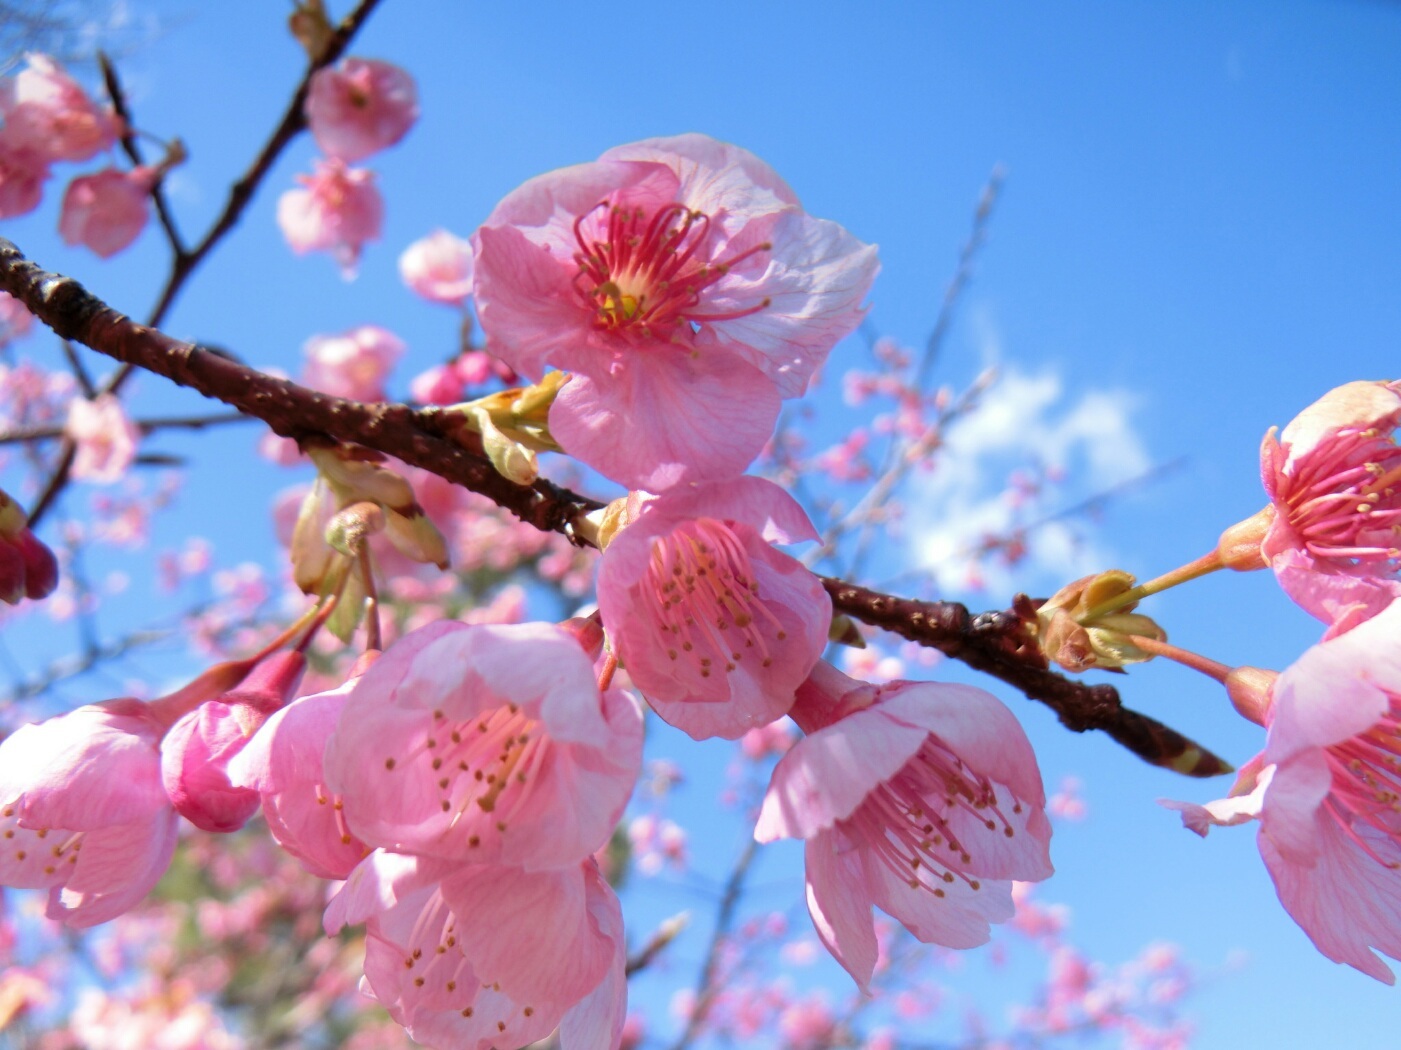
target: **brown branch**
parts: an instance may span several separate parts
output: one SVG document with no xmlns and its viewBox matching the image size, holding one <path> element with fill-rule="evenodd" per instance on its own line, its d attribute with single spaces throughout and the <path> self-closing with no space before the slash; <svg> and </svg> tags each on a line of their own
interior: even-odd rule
<svg viewBox="0 0 1401 1050">
<path fill-rule="evenodd" d="M 400 404 L 355 402 L 326 395 L 286 380 L 274 378 L 212 351 L 174 339 L 116 312 L 72 279 L 44 271 L 24 257 L 12 243 L 0 237 L 0 286 L 18 299 L 55 332 L 134 367 L 142 367 L 265 421 L 276 433 L 295 439 L 321 433 L 337 441 L 367 446 L 480 493 L 536 528 L 575 537 L 578 519 L 604 505 L 541 479 L 530 486 L 515 485 L 496 472 L 480 449 L 468 449 L 444 437 L 437 417 Z M 1062 723 L 1077 732 L 1098 728 L 1147 761 L 1194 776 L 1211 776 L 1231 769 L 1219 758 L 1157 721 L 1123 707 L 1112 685 L 1087 685 L 1050 670 L 1038 651 L 1028 643 L 1016 613 L 989 613 L 974 618 L 962 604 L 898 598 L 832 578 L 823 578 L 835 610 L 938 650 L 1013 686 L 1055 710 Z"/>
<path fill-rule="evenodd" d="M 309 63 L 279 123 L 244 175 L 232 185 L 223 210 L 200 242 L 191 250 L 183 250 L 171 224 L 167 229 L 174 253 L 168 278 L 146 323 L 152 327 L 159 326 L 188 278 L 229 230 L 236 225 L 259 185 L 287 145 L 306 125 L 303 109 L 311 78 L 315 72 L 339 59 L 380 0 L 361 0 L 332 34 L 321 54 Z M 55 467 L 30 514 L 30 526 L 37 526 L 66 486 L 75 453 L 73 442 L 64 438 Z M 126 381 L 135 366 L 126 362 L 105 381 L 98 393 L 115 393 Z M 114 105 L 121 94 L 114 76 L 108 83 L 109 93 L 115 88 Z"/>
</svg>

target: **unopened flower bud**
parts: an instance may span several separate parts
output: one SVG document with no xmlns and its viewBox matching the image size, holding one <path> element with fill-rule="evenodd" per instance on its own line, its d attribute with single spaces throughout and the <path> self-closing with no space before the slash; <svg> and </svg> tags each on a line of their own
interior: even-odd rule
<svg viewBox="0 0 1401 1050">
<path fill-rule="evenodd" d="M 1126 664 L 1146 661 L 1154 655 L 1138 648 L 1128 636 L 1137 635 L 1164 641 L 1167 633 L 1150 618 L 1131 611 L 1138 603 L 1129 601 L 1110 612 L 1087 619 L 1096 609 L 1133 588 L 1134 576 L 1120 570 L 1111 570 L 1080 579 L 1062 588 L 1037 610 L 1034 629 L 1042 652 L 1051 661 L 1072 672 L 1079 672 L 1094 667 L 1109 670 L 1121 669 Z"/>
</svg>

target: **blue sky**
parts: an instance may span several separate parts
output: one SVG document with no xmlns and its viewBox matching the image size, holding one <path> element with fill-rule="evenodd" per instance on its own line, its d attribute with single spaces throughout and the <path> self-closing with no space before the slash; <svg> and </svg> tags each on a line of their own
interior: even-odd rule
<svg viewBox="0 0 1401 1050">
<path fill-rule="evenodd" d="M 1165 480 L 1114 503 L 1092 541 L 1097 552 L 1145 578 L 1204 553 L 1221 529 L 1261 505 L 1256 456 L 1260 437 L 1330 387 L 1355 378 L 1395 378 L 1401 338 L 1401 6 L 1382 2 L 1197 4 L 837 4 L 577 5 L 550 0 L 525 6 L 389 0 L 370 23 L 356 52 L 405 64 L 418 78 L 424 117 L 402 146 L 373 160 L 389 208 L 383 242 L 368 249 L 356 283 L 343 283 L 329 258 L 292 258 L 272 220 L 276 197 L 311 161 L 309 139 L 290 149 L 243 223 L 183 296 L 166 329 L 230 347 L 250 362 L 298 372 L 305 338 L 367 322 L 386 324 L 411 345 L 401 381 L 449 353 L 452 318 L 415 300 L 397 281 L 397 252 L 437 225 L 465 235 L 524 178 L 642 137 L 696 130 L 743 145 L 773 164 L 815 213 L 882 247 L 869 324 L 914 346 L 927 336 L 982 184 L 995 164 L 1006 165 L 1008 180 L 973 282 L 946 342 L 935 380 L 962 386 L 990 362 L 1020 381 L 1024 399 L 1009 398 L 1002 464 L 1058 440 L 1084 494 L 1107 481 L 1140 449 L 1149 462 L 1185 461 Z M 1278 906 L 1248 829 L 1223 829 L 1201 843 L 1152 801 L 1161 795 L 1204 801 L 1226 790 L 1147 768 L 1103 738 L 1071 736 L 1036 706 L 995 689 L 1024 717 L 1051 786 L 1067 771 L 1081 775 L 1093 817 L 1055 842 L 1058 873 L 1043 896 L 1075 907 L 1077 937 L 1095 954 L 1122 960 L 1149 939 L 1173 939 L 1207 967 L 1243 948 L 1250 960 L 1194 999 L 1201 1047 L 1377 1045 L 1394 1038 L 1398 994 L 1321 958 Z M 301 63 L 282 27 L 285 3 L 197 4 L 132 3 L 165 27 L 121 65 L 142 128 L 184 137 L 192 158 L 171 183 L 171 198 L 187 233 L 200 232 L 284 105 Z M 1178 643 L 1227 661 L 1282 668 L 1319 635 L 1318 627 L 1259 576 L 1204 580 L 1150 607 Z M 269 495 L 288 480 L 251 459 L 252 429 L 179 440 L 197 465 L 176 515 L 160 528 L 158 541 L 195 527 L 216 541 L 222 560 L 267 556 Z M 56 242 L 56 190 L 38 213 L 0 227 L 44 266 L 75 275 L 116 306 L 139 316 L 153 299 L 166 263 L 156 230 L 110 264 Z M 1196 735 L 1238 763 L 1259 748 L 1258 732 L 1234 717 L 1219 690 L 1188 672 L 1152 665 L 1121 684 L 1128 702 Z M 932 527 L 990 493 L 933 487 L 917 505 Z M 198 402 L 149 378 L 134 390 L 138 410 L 170 412 Z M 1042 593 L 1061 582 L 1042 563 L 1013 585 Z M 694 853 L 723 875 L 729 839 Z M 894 573 L 928 555 L 914 534 Z M 859 339 L 839 350 L 833 374 L 860 358 Z M 1089 443 L 1064 437 L 1077 405 Z M 1060 395 L 1040 410 L 1033 392 L 1050 384 Z M 969 602 L 1005 605 L 997 592 Z"/>
</svg>

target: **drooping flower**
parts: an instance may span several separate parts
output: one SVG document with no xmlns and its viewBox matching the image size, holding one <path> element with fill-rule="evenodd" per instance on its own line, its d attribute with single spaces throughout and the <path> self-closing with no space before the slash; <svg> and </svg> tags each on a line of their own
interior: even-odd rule
<svg viewBox="0 0 1401 1050">
<path fill-rule="evenodd" d="M 1182 812 L 1184 824 L 1203 836 L 1209 828 L 1259 820 L 1258 846 L 1283 906 L 1323 954 L 1391 985 L 1395 974 L 1370 948 L 1401 961 L 1401 602 L 1350 629 L 1332 630 L 1280 675 L 1240 667 L 1227 681 L 1239 708 L 1269 727 L 1264 751 L 1243 768 L 1230 797 L 1204 806 L 1173 802 L 1163 803 Z"/>
<path fill-rule="evenodd" d="M 134 699 L 120 699 L 80 708 L 44 722 L 22 727 L 0 743 L 0 882 L 7 886 L 50 890 L 47 914 L 77 928 L 104 922 L 132 908 L 153 887 L 168 866 L 175 845 L 177 817 L 161 785 L 158 743 L 164 727 L 151 706 Z"/>
<path fill-rule="evenodd" d="M 323 761 L 327 743 L 341 716 L 347 697 L 359 679 L 358 673 L 334 689 L 299 698 L 271 716 L 227 767 L 231 783 L 259 792 L 264 816 L 275 840 L 313 874 L 327 879 L 345 879 L 370 850 L 346 826 L 341 796 L 327 788 Z"/>
<path fill-rule="evenodd" d="M 333 67 L 322 68 L 312 76 L 305 105 L 307 121 L 316 143 L 326 155 L 352 164 L 400 141 L 416 121 L 419 112 L 416 87 L 412 77 L 402 68 L 380 60 L 349 57 Z"/>
<path fill-rule="evenodd" d="M 103 258 L 108 258 L 129 246 L 141 233 L 150 217 L 149 196 L 156 177 L 156 170 L 145 166 L 123 172 L 111 167 L 94 174 L 75 178 L 65 190 L 58 229 L 65 243 L 72 245 L 82 244 Z"/>
<path fill-rule="evenodd" d="M 383 218 L 383 202 L 370 170 L 348 168 L 341 160 L 318 161 L 313 175 L 297 177 L 303 188 L 285 191 L 278 202 L 277 221 L 290 247 L 299 255 L 315 250 L 331 252 L 347 278 L 353 278 L 364 243 L 379 239 Z"/>
<path fill-rule="evenodd" d="M 5 492 L 0 489 L 0 601 L 16 605 L 24 598 L 43 599 L 54 591 L 59 581 L 58 563 L 54 553 L 28 529 L 28 519 L 22 507 Z"/>
<path fill-rule="evenodd" d="M 370 845 L 461 862 L 517 865 L 532 870 L 566 866 L 592 854 L 610 836 L 640 770 L 642 723 L 637 703 L 621 689 L 599 690 L 591 663 L 572 634 L 548 624 L 478 625 L 438 622 L 411 632 L 391 647 L 356 683 L 325 752 L 326 786 L 343 797 L 345 819 L 352 833 Z"/>
<path fill-rule="evenodd" d="M 661 717 L 699 740 L 717 735 L 733 739 L 783 716 L 826 645 L 832 606 L 816 576 L 770 544 L 818 539 L 803 509 L 775 483 L 747 475 L 734 480 L 674 489 L 643 503 L 635 521 L 616 534 L 607 545 L 599 568 L 598 597 L 600 610 L 619 657 L 633 681 Z"/>
<path fill-rule="evenodd" d="M 678 482 L 717 479 L 741 473 L 771 435 L 781 399 L 800 396 L 834 344 L 855 327 L 877 267 L 875 252 L 836 224 L 805 215 L 792 191 L 768 166 L 745 150 L 696 134 L 640 142 L 610 150 L 597 161 L 538 176 L 506 196 L 474 237 L 477 309 L 491 351 L 531 380 L 553 367 L 574 373 L 550 410 L 550 430 L 563 449 L 627 487 L 658 491 Z"/>
<path fill-rule="evenodd" d="M 73 478 L 100 484 L 109 484 L 121 478 L 135 458 L 140 432 L 128 417 L 118 396 L 108 393 L 91 400 L 76 396 L 70 404 L 64 433 L 75 442 L 75 455 L 70 473 Z"/>
<path fill-rule="evenodd" d="M 27 66 L 14 77 L 0 82 L 0 114 L 5 119 L 0 138 L 10 148 L 32 150 L 46 162 L 83 161 L 112 146 L 121 130 L 121 122 L 110 109 L 98 106 L 76 82 L 50 57 L 36 53 L 26 54 Z"/>
<path fill-rule="evenodd" d="M 337 335 L 314 336 L 305 343 L 304 352 L 307 362 L 303 372 L 303 383 L 325 393 L 352 400 L 376 401 L 385 399 L 385 381 L 406 348 L 402 340 L 384 328 L 374 325 L 362 325 Z"/>
<path fill-rule="evenodd" d="M 326 912 L 326 929 L 332 934 L 346 924 L 367 921 L 365 986 L 418 1043 L 440 1050 L 483 1050 L 531 1044 L 559 1028 L 561 1050 L 618 1050 L 626 1013 L 625 949 L 620 905 L 592 859 L 549 872 L 448 863 L 375 851 L 355 870 Z"/>
<path fill-rule="evenodd" d="M 789 837 L 805 839 L 809 911 L 821 940 L 864 990 L 877 962 L 877 942 L 870 909 L 873 904 L 896 918 L 921 941 L 961 949 L 987 942 L 990 924 L 1013 918 L 1012 880 L 1035 881 L 1051 875 L 1044 791 L 1033 751 L 1017 720 L 1004 705 L 980 689 L 956 684 L 903 682 L 874 687 L 852 680 L 822 661 L 799 691 L 791 716 L 807 734 L 778 762 L 754 834 L 759 842 Z"/>
<path fill-rule="evenodd" d="M 1260 554 L 1274 571 L 1283 589 L 1302 607 L 1325 622 L 1334 622 L 1348 605 L 1361 604 L 1373 615 L 1401 594 L 1401 454 L 1393 433 L 1401 422 L 1401 382 L 1358 382 L 1336 388 L 1302 411 L 1276 438 L 1273 428 L 1264 438 L 1261 451 L 1261 475 L 1272 504 L 1254 520 Z"/>
<path fill-rule="evenodd" d="M 471 296 L 473 281 L 473 260 L 471 244 L 444 229 L 438 229 L 410 245 L 400 256 L 399 267 L 402 280 L 414 293 L 430 301 L 451 305 L 461 305 Z"/>
<path fill-rule="evenodd" d="M 299 651 L 277 652 L 262 662 L 234 689 L 196 707 L 173 724 L 161 742 L 161 774 L 166 793 L 177 812 L 202 830 L 225 833 L 241 829 L 256 811 L 260 800 L 257 791 L 231 782 L 228 767 L 262 725 L 285 705 L 300 681 L 307 661 Z"/>
</svg>

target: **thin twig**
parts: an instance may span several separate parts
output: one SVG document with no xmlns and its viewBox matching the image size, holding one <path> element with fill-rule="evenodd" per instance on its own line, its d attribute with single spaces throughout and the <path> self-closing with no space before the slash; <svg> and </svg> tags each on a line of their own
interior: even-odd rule
<svg viewBox="0 0 1401 1050">
<path fill-rule="evenodd" d="M 155 417 L 133 420 L 133 425 L 144 434 L 170 429 L 186 429 L 199 430 L 234 423 L 254 422 L 256 418 L 237 412 L 230 412 L 198 416 L 170 417 Z M 0 433 L 0 445 L 13 444 L 31 441 L 50 440 L 63 437 L 66 429 L 61 425 L 48 425 Z"/>
<path fill-rule="evenodd" d="M 172 239 L 173 256 L 169 276 L 146 323 L 152 328 L 160 326 L 186 281 L 223 237 L 238 222 L 262 181 L 284 149 L 306 125 L 303 109 L 312 74 L 338 59 L 381 0 L 361 0 L 331 35 L 321 55 L 309 63 L 279 123 L 244 175 L 233 184 L 223 209 L 206 234 L 194 248 L 188 251 L 182 250 L 178 237 Z M 30 527 L 36 527 L 66 486 L 75 454 L 73 441 L 64 438 L 55 466 L 30 514 Z M 133 365 L 125 364 L 115 371 L 97 393 L 116 393 L 133 371 Z"/>
<path fill-rule="evenodd" d="M 716 978 L 721 948 L 731 929 L 747 875 L 757 855 L 758 843 L 751 838 L 737 860 L 726 883 L 717 913 L 715 925 L 696 986 L 694 1003 L 684 1031 L 672 1045 L 670 1050 L 685 1050 L 702 1028 L 717 993 Z"/>
</svg>

